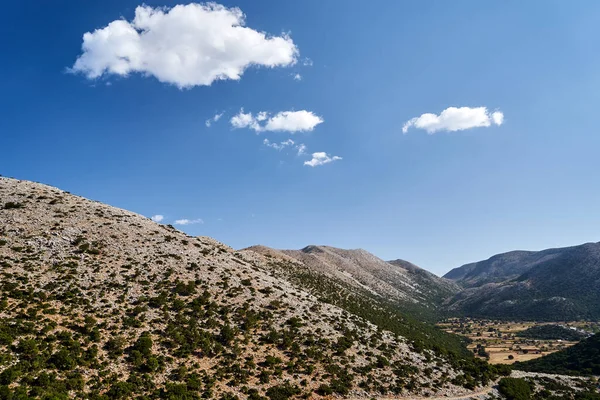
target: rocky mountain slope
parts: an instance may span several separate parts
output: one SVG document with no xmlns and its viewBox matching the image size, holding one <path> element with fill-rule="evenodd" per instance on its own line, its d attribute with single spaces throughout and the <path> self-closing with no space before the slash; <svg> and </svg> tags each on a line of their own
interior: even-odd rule
<svg viewBox="0 0 600 400">
<path fill-rule="evenodd" d="M 441 300 L 457 292 L 461 288 L 452 281 L 438 277 L 404 260 L 398 260 L 387 262 L 362 249 L 350 250 L 336 248 L 328 246 L 316 246 L 312 245 L 299 250 L 273 250 L 260 245 L 248 249 L 264 254 L 281 257 L 285 260 L 294 260 L 302 264 L 311 271 L 322 275 L 328 279 L 380 298 L 406 305 L 417 306 L 410 309 L 421 308 L 433 310 L 438 306 Z"/>
<path fill-rule="evenodd" d="M 513 252 L 497 255 L 485 261 L 469 264 L 451 271 L 444 276 L 467 288 L 448 301 L 448 308 L 452 311 L 467 315 L 491 318 L 502 318 L 546 320 L 600 319 L 600 243 L 588 243 L 578 246 L 546 250 L 537 252 Z"/>
<path fill-rule="evenodd" d="M 420 271 L 409 273 L 406 269 L 390 265 L 363 250 L 345 250 L 322 246 L 311 246 L 299 251 L 282 251 L 262 246 L 253 246 L 240 252 L 263 256 L 263 262 L 276 277 L 293 283 L 315 296 L 323 302 L 335 305 L 376 325 L 380 328 L 411 339 L 414 347 L 432 349 L 446 354 L 450 357 L 470 357 L 471 353 L 465 350 L 464 338 L 454 335 L 450 335 L 424 321 L 430 318 L 434 319 L 438 315 L 430 309 L 431 303 L 422 304 L 415 300 L 405 301 L 415 291 L 405 292 L 399 298 L 381 290 L 391 287 L 388 283 L 379 281 L 374 275 L 384 275 L 377 272 L 378 267 L 386 271 L 399 271 L 404 279 L 412 279 L 413 274 L 424 274 L 428 280 L 432 278 Z M 413 281 L 410 286 L 402 285 L 401 289 L 413 288 L 417 285 Z M 366 267 L 373 270 L 374 274 L 366 273 Z"/>
<path fill-rule="evenodd" d="M 0 177 L 0 398 L 85 398 L 92 399 L 149 398 L 179 399 L 218 398 L 280 399 L 332 394 L 368 398 L 386 393 L 431 395 L 460 393 L 486 383 L 494 374 L 493 368 L 445 350 L 441 341 L 430 347 L 422 345 L 429 334 L 413 339 L 410 329 L 405 338 L 343 308 L 322 301 L 269 265 L 268 257 L 253 251 L 238 252 L 208 237 L 191 237 L 171 227 L 160 225 L 143 216 L 95 202 L 40 184 Z M 302 265 L 290 257 L 282 268 Z M 390 269 L 390 273 L 404 278 L 406 274 Z"/>
</svg>

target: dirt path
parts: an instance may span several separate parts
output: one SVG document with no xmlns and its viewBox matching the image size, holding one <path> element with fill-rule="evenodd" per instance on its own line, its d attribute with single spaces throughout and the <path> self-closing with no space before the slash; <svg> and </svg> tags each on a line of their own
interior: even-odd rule
<svg viewBox="0 0 600 400">
<path fill-rule="evenodd" d="M 466 400 L 489 394 L 493 389 L 493 388 L 498 382 L 494 382 L 478 391 L 472 392 L 465 394 L 457 396 L 433 396 L 429 397 L 415 396 L 408 397 L 396 396 L 392 396 L 378 397 L 377 400 Z"/>
</svg>

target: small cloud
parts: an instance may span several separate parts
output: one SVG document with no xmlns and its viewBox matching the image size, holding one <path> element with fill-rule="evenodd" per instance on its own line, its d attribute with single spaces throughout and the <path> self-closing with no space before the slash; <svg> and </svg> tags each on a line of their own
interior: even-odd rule
<svg viewBox="0 0 600 400">
<path fill-rule="evenodd" d="M 230 122 L 234 129 L 249 128 L 253 129 L 260 132 L 261 128 L 256 119 L 251 113 L 244 113 L 244 109 L 242 108 L 239 113 L 231 118 Z M 259 115 L 260 117 L 260 112 Z"/>
<path fill-rule="evenodd" d="M 293 75 L 293 79 L 297 81 L 301 81 L 302 80 L 302 76 L 298 73 L 294 74 Z"/>
<path fill-rule="evenodd" d="M 206 127 L 211 127 L 212 123 L 215 122 L 219 121 L 219 120 L 224 114 L 224 112 L 223 112 L 215 114 L 212 118 L 206 120 L 205 123 Z"/>
<path fill-rule="evenodd" d="M 313 66 L 313 62 L 310 58 L 306 57 L 302 60 L 302 61 L 303 66 L 307 66 L 309 67 Z"/>
<path fill-rule="evenodd" d="M 305 144 L 297 144 L 291 139 L 286 140 L 279 143 L 269 141 L 268 139 L 264 139 L 262 143 L 266 146 L 274 149 L 280 151 L 286 148 L 293 148 L 297 151 L 297 155 L 301 155 L 305 154 L 306 148 Z"/>
<path fill-rule="evenodd" d="M 82 51 L 69 71 L 82 74 L 91 80 L 108 75 L 129 76 L 136 72 L 143 76 L 153 76 L 161 82 L 171 84 L 181 88 L 208 85 L 220 80 L 239 80 L 247 68 L 263 66 L 271 68 L 291 66 L 297 63 L 299 51 L 289 35 L 274 36 L 245 26 L 245 14 L 237 7 L 228 8 L 213 1 L 202 4 L 194 3 L 171 7 L 153 7 L 145 5 L 137 6 L 133 20 L 117 19 L 100 28 L 83 35 Z"/>
<path fill-rule="evenodd" d="M 496 111 L 492 113 L 492 119 L 493 123 L 499 126 L 503 124 L 504 120 L 504 115 L 503 113 L 499 111 Z"/>
<path fill-rule="evenodd" d="M 151 220 L 155 222 L 160 223 L 162 220 L 163 222 L 164 216 L 162 215 L 155 215 L 151 217 Z"/>
<path fill-rule="evenodd" d="M 296 146 L 298 156 L 306 154 L 306 146 L 304 144 L 300 144 Z"/>
<path fill-rule="evenodd" d="M 316 152 L 312 154 L 312 159 L 309 161 L 305 161 L 304 164 L 306 166 L 314 167 L 322 165 L 333 162 L 334 161 L 341 160 L 342 158 L 343 157 L 336 156 L 330 157 L 327 153 L 323 152 Z"/>
<path fill-rule="evenodd" d="M 201 219 L 196 219 L 192 220 L 186 219 L 179 219 L 174 222 L 175 225 L 187 225 L 198 224 L 202 224 L 205 222 Z"/>
<path fill-rule="evenodd" d="M 287 147 L 292 146 L 296 143 L 291 139 L 289 139 L 285 141 L 279 143 L 271 142 L 267 139 L 263 139 L 263 144 L 268 147 L 278 150 L 281 150 Z"/>
<path fill-rule="evenodd" d="M 426 130 L 430 135 L 439 131 L 446 131 L 450 132 L 464 130 L 479 127 L 489 127 L 492 123 L 496 125 L 502 125 L 504 118 L 503 112 L 497 111 L 489 113 L 486 107 L 478 107 L 474 108 L 466 107 L 449 107 L 441 112 L 440 115 L 429 113 L 422 114 L 421 116 L 413 118 L 405 123 L 402 129 L 404 134 L 412 127 Z"/>
<path fill-rule="evenodd" d="M 283 111 L 271 116 L 268 112 L 262 111 L 255 116 L 251 113 L 245 113 L 243 107 L 238 114 L 231 118 L 230 122 L 233 128 L 250 128 L 257 132 L 272 131 L 283 131 L 293 133 L 298 132 L 311 131 L 318 125 L 324 122 L 323 118 L 310 111 L 303 110 L 297 111 Z"/>
</svg>

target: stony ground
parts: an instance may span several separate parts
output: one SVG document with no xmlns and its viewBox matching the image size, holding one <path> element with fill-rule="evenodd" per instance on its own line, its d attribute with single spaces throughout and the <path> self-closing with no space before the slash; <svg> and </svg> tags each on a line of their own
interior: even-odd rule
<svg viewBox="0 0 600 400">
<path fill-rule="evenodd" d="M 393 393 L 397 395 L 459 395 L 469 391 L 450 382 L 461 373 L 427 350 L 416 350 L 406 341 L 336 307 L 323 303 L 286 281 L 273 276 L 258 255 L 240 253 L 208 237 L 191 237 L 169 226 L 160 225 L 143 216 L 66 193 L 58 189 L 31 182 L 0 178 L 0 385 L 0 391 L 42 393 L 67 392 L 70 397 L 121 398 L 143 395 L 147 398 L 193 398 L 197 396 L 229 398 L 281 398 L 335 394 L 358 398 Z"/>
</svg>

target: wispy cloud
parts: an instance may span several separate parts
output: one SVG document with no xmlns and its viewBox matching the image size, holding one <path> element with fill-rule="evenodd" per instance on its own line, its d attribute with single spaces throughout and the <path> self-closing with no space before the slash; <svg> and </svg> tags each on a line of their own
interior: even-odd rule
<svg viewBox="0 0 600 400">
<path fill-rule="evenodd" d="M 162 221 L 163 221 L 164 217 L 163 215 L 157 214 L 158 215 L 153 215 L 151 218 L 151 220 L 158 223 Z"/>
<path fill-rule="evenodd" d="M 293 75 L 293 79 L 297 81 L 301 81 L 302 79 L 302 75 L 301 75 L 298 73 L 294 74 Z"/>
<path fill-rule="evenodd" d="M 442 111 L 439 115 L 430 113 L 426 113 L 411 119 L 405 123 L 402 129 L 403 133 L 407 133 L 410 128 L 425 129 L 430 135 L 439 131 L 448 131 L 450 132 L 464 130 L 479 127 L 488 127 L 493 124 L 501 126 L 504 121 L 504 114 L 500 111 L 495 111 L 490 113 L 486 107 L 477 107 L 473 108 L 467 107 L 450 107 Z"/>
<path fill-rule="evenodd" d="M 311 58 L 305 57 L 302 61 L 302 65 L 307 66 L 313 66 L 313 62 Z"/>
<path fill-rule="evenodd" d="M 202 224 L 205 222 L 201 219 L 195 219 L 191 220 L 187 219 L 179 219 L 174 222 L 175 225 L 187 225 L 198 224 Z"/>
<path fill-rule="evenodd" d="M 162 82 L 172 84 L 180 88 L 187 88 L 200 85 L 210 85 L 217 80 L 239 80 L 249 66 L 281 67 L 296 64 L 299 50 L 288 35 L 272 36 L 245 26 L 245 16 L 239 8 L 229 8 L 216 3 L 209 2 L 203 4 L 193 3 L 185 5 L 177 5 L 172 8 L 141 5 L 136 8 L 134 20 L 129 21 L 122 19 L 114 20 L 104 27 L 83 35 L 82 53 L 77 59 L 70 71 L 83 74 L 90 79 L 112 74 L 125 77 L 132 73 L 139 73 L 145 76 L 152 76 Z"/>
<path fill-rule="evenodd" d="M 296 147 L 297 151 L 297 154 L 298 156 L 306 154 L 306 149 L 307 149 L 305 145 L 304 144 L 300 144 Z"/>
<path fill-rule="evenodd" d="M 339 160 L 342 160 L 342 157 L 336 156 L 331 157 L 327 153 L 323 152 L 314 152 L 316 153 L 312 153 L 312 159 L 308 161 L 305 161 L 303 165 L 313 167 L 319 166 Z"/>
<path fill-rule="evenodd" d="M 213 117 L 212 117 L 206 120 L 205 123 L 206 127 L 211 127 L 212 123 L 214 122 L 218 122 L 220 118 L 224 115 L 224 112 L 223 112 L 215 114 Z"/>
<path fill-rule="evenodd" d="M 251 113 L 245 113 L 242 108 L 239 113 L 231 118 L 230 122 L 233 128 L 248 128 L 257 132 L 272 131 L 283 131 L 292 133 L 306 131 L 311 131 L 318 125 L 324 122 L 323 118 L 310 111 L 303 110 L 297 111 L 283 111 L 271 116 L 271 114 L 264 111 L 260 112 L 255 116 Z"/>
<path fill-rule="evenodd" d="M 265 138 L 262 143 L 266 146 L 280 151 L 286 148 L 291 148 L 295 149 L 298 155 L 302 155 L 305 154 L 306 146 L 303 144 L 297 144 L 291 139 L 277 143 L 278 142 L 272 142 Z"/>
</svg>

